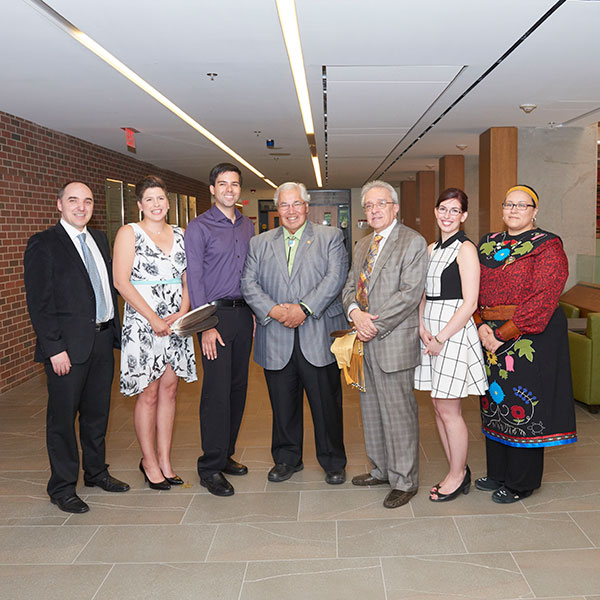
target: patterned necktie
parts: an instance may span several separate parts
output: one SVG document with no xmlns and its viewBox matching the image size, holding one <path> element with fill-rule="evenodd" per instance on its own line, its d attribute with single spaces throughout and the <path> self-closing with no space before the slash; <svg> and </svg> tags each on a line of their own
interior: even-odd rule
<svg viewBox="0 0 600 600">
<path fill-rule="evenodd" d="M 90 278 L 95 296 L 96 302 L 96 321 L 100 323 L 106 320 L 107 312 L 107 305 L 105 296 L 103 290 L 102 283 L 99 272 L 91 251 L 86 241 L 86 233 L 82 233 L 77 236 L 79 240 L 82 248 L 84 258 L 84 262 Z"/>
<path fill-rule="evenodd" d="M 357 302 L 360 306 L 361 310 L 366 310 L 368 307 L 368 284 L 372 273 L 373 267 L 378 251 L 380 242 L 384 237 L 378 234 L 375 235 L 367 256 L 362 270 L 360 274 L 357 286 L 356 297 Z"/>
<path fill-rule="evenodd" d="M 293 235 L 288 238 L 288 251 L 287 258 L 288 272 L 291 276 L 292 266 L 293 268 L 293 261 L 291 261 L 292 249 L 295 243 L 297 238 Z"/>
</svg>

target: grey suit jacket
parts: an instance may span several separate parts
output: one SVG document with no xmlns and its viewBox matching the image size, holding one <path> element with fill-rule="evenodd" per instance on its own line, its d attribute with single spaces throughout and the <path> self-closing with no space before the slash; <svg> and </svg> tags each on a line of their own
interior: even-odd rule
<svg viewBox="0 0 600 600">
<path fill-rule="evenodd" d="M 329 332 L 347 327 L 339 294 L 343 286 L 348 270 L 348 260 L 342 233 L 339 229 L 307 222 L 295 256 L 292 272 L 289 275 L 282 227 L 252 237 L 241 282 L 242 294 L 256 316 L 256 330 L 254 346 L 254 360 L 265 369 L 275 370 L 281 369 L 288 363 L 293 351 L 294 329 L 286 327 L 267 315 L 274 306 L 280 303 L 297 303 L 301 301 L 314 312 L 298 329 L 300 346 L 304 357 L 315 366 L 324 366 L 336 360 L 330 350 L 331 340 Z"/>
<path fill-rule="evenodd" d="M 391 232 L 377 260 L 369 283 L 368 294 L 369 312 L 380 316 L 374 323 L 378 331 L 377 336 L 368 342 L 368 356 L 374 356 L 382 371 L 389 373 L 415 367 L 420 361 L 418 307 L 424 291 L 426 273 L 428 261 L 426 241 L 420 234 L 398 222 Z M 352 266 L 342 293 L 345 314 L 352 303 L 356 301 L 356 290 L 358 279 L 372 241 L 372 236 L 368 236 L 358 241 L 354 249 Z"/>
</svg>

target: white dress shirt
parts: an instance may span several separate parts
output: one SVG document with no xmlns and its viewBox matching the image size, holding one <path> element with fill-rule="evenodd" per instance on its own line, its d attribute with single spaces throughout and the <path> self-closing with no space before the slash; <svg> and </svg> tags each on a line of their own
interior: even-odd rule
<svg viewBox="0 0 600 600">
<path fill-rule="evenodd" d="M 81 232 L 63 219 L 60 220 L 61 224 L 71 239 L 85 266 L 85 261 L 81 244 L 77 236 L 82 233 L 86 233 L 86 242 L 91 252 L 100 276 L 103 290 L 107 306 L 107 321 L 111 320 L 114 316 L 114 309 L 108 274 L 105 261 L 94 239 L 89 233 L 86 226 Z"/>
</svg>

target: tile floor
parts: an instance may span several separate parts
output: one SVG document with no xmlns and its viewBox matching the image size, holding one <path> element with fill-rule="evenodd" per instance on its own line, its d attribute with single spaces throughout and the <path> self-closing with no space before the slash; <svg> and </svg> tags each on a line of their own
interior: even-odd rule
<svg viewBox="0 0 600 600">
<path fill-rule="evenodd" d="M 571 447 L 547 450 L 544 486 L 531 497 L 508 507 L 492 503 L 489 494 L 477 490 L 448 504 L 432 504 L 426 491 L 444 475 L 446 466 L 427 395 L 419 394 L 421 439 L 421 491 L 408 505 L 392 511 L 381 507 L 387 489 L 360 489 L 349 484 L 328 487 L 315 460 L 310 418 L 306 413 L 305 469 L 283 484 L 268 483 L 271 414 L 262 371 L 252 362 L 248 402 L 236 456 L 251 468 L 247 477 L 230 477 L 237 493 L 231 498 L 216 498 L 200 487 L 194 464 L 199 453 L 198 405 L 200 384 L 181 384 L 173 447 L 173 464 L 187 484 L 164 493 L 147 489 L 137 468 L 140 456 L 132 424 L 133 400 L 121 397 L 115 380 L 108 444 L 108 460 L 112 474 L 132 484 L 127 494 L 109 494 L 95 488 L 78 488 L 92 509 L 86 515 L 67 515 L 51 505 L 44 490 L 49 473 L 44 439 L 45 383 L 41 376 L 0 397 L 0 598 L 8 600 L 203 599 L 243 600 L 298 599 L 438 600 L 444 598 L 600 600 L 600 418 L 577 406 L 579 442 Z M 349 478 L 367 469 L 357 392 L 345 389 L 345 431 Z M 463 402 L 471 437 L 469 462 L 475 477 L 484 474 L 484 452 L 476 398 Z"/>
</svg>

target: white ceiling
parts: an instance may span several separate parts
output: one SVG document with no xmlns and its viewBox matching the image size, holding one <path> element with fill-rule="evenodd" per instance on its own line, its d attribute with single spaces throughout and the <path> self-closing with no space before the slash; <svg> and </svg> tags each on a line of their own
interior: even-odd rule
<svg viewBox="0 0 600 600">
<path fill-rule="evenodd" d="M 477 154 L 479 133 L 492 126 L 549 127 L 549 123 L 583 126 L 600 119 L 600 80 L 598 76 L 600 1 L 587 0 L 393 0 L 296 0 L 298 17 L 322 171 L 328 173 L 327 188 L 357 187 L 385 170 L 385 178 L 396 184 L 446 154 L 460 153 L 455 144 L 468 144 L 465 154 Z M 316 186 L 274 0 L 48 0 L 47 4 L 94 39 L 276 183 L 292 179 Z M 126 154 L 123 126 L 136 127 L 137 158 L 205 181 L 212 165 L 229 157 L 57 27 L 28 0 L 2 2 L 3 33 L 0 37 L 0 109 Z M 399 160 L 390 165 L 414 140 L 502 56 L 553 6 L 560 7 Z M 248 171 L 244 196 L 256 187 L 258 197 L 269 197 L 273 191 Z M 325 158 L 323 67 L 327 92 L 327 154 Z M 527 116 L 517 106 L 533 102 L 539 107 Z M 274 138 L 277 150 L 266 149 L 267 138 Z M 213 82 L 207 74 L 219 73 Z M 290 156 L 271 156 L 272 151 Z"/>
</svg>

